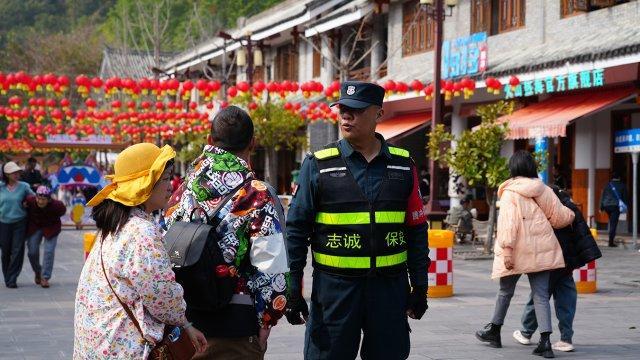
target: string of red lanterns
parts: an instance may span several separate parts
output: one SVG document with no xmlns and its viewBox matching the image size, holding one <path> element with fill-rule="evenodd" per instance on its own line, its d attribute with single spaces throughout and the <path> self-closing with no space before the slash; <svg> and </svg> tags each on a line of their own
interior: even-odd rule
<svg viewBox="0 0 640 360">
<path fill-rule="evenodd" d="M 76 134 L 82 136 L 100 134 L 113 136 L 116 141 L 130 137 L 146 141 L 159 135 L 165 140 L 178 133 L 195 132 L 206 132 L 208 128 L 208 111 L 214 108 L 212 100 L 218 97 L 222 84 L 216 80 L 179 81 L 175 79 L 159 80 L 155 79 L 103 78 L 78 75 L 72 82 L 67 76 L 54 74 L 32 75 L 21 72 L 5 74 L 0 71 L 0 94 L 8 96 L 6 106 L 0 105 L 0 119 L 6 119 L 7 125 L 3 132 L 0 128 L 0 137 L 11 139 L 21 136 L 42 141 L 49 134 Z M 326 103 L 316 100 L 323 97 L 328 101 L 334 101 L 339 97 L 340 81 L 334 81 L 327 86 L 315 81 L 299 83 L 286 80 L 281 82 L 269 82 L 257 81 L 252 84 L 242 80 L 227 89 L 227 96 L 232 99 L 239 95 L 250 94 L 253 100 L 247 105 L 251 111 L 257 108 L 257 103 L 266 91 L 272 98 L 278 98 L 286 109 L 300 115 L 304 119 L 310 122 L 321 120 L 336 121 L 338 116 Z M 433 99 L 434 84 L 426 84 L 416 79 L 407 84 L 401 81 L 387 80 L 383 85 L 387 96 L 394 94 L 405 94 L 411 91 L 424 94 L 426 101 Z M 447 101 L 459 96 L 469 99 L 475 93 L 476 81 L 468 77 L 455 81 L 449 80 L 441 82 L 441 92 Z M 490 77 L 485 80 L 487 91 L 492 94 L 499 94 L 503 84 L 496 78 Z M 70 99 L 75 91 L 84 101 L 74 110 Z M 299 94 L 306 100 L 317 99 L 308 103 L 290 101 Z M 513 75 L 509 80 L 510 87 L 516 87 L 521 81 Z M 221 108 L 229 104 L 221 100 Z"/>
</svg>

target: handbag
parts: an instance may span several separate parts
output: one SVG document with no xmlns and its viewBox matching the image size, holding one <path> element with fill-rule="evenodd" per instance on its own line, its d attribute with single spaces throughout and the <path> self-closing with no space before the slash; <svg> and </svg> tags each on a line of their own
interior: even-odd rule
<svg viewBox="0 0 640 360">
<path fill-rule="evenodd" d="M 609 186 L 613 192 L 618 201 L 619 210 L 621 214 L 623 214 L 627 212 L 628 210 L 627 206 L 623 201 L 619 195 L 613 183 L 612 184 L 610 181 Z"/>
<path fill-rule="evenodd" d="M 156 344 L 151 350 L 147 359 L 152 360 L 187 360 L 192 358 L 196 352 L 196 350 L 187 333 L 183 327 L 166 325 L 165 326 L 162 340 Z M 128 306 L 120 299 L 109 281 L 104 265 L 102 253 L 102 246 L 103 242 L 101 239 L 100 254 L 101 265 L 106 280 L 111 290 L 144 340 L 146 341 L 139 323 Z"/>
</svg>

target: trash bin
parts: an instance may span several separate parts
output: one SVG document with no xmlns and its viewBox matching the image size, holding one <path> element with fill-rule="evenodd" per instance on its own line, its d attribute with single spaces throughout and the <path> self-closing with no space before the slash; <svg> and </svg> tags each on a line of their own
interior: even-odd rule
<svg viewBox="0 0 640 360">
<path fill-rule="evenodd" d="M 429 252 L 429 257 L 431 261 L 428 271 L 428 279 L 429 283 L 428 292 L 429 297 L 434 298 L 449 297 L 453 296 L 453 254 L 454 232 L 449 230 L 428 230 Z"/>
<path fill-rule="evenodd" d="M 84 259 L 86 260 L 91 250 L 96 238 L 96 233 L 86 232 L 88 233 L 84 233 L 83 238 L 84 255 Z"/>
<path fill-rule="evenodd" d="M 576 284 L 576 288 L 578 293 L 583 294 L 593 293 L 597 292 L 597 265 L 595 259 L 582 267 L 574 270 L 573 273 L 574 280 Z M 592 236 L 597 239 L 597 229 L 591 229 Z"/>
</svg>

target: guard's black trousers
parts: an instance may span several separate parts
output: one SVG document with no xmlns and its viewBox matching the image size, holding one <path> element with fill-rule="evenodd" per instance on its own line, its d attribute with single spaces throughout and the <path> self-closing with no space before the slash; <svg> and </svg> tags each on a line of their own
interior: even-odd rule
<svg viewBox="0 0 640 360">
<path fill-rule="evenodd" d="M 313 274 L 310 317 L 306 327 L 304 356 L 305 360 L 352 360 L 356 358 L 362 336 L 362 345 L 360 349 L 361 358 L 367 360 L 383 359 L 388 360 L 397 360 L 406 359 L 409 355 L 410 345 L 409 334 L 410 330 L 407 319 L 406 308 L 409 287 L 407 275 L 391 277 L 367 277 L 355 278 L 332 275 L 316 270 Z"/>
</svg>

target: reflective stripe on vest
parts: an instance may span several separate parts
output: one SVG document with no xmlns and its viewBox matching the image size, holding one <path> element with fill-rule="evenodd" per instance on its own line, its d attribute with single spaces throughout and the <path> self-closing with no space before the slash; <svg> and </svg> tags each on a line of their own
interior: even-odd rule
<svg viewBox="0 0 640 360">
<path fill-rule="evenodd" d="M 370 214 L 366 212 L 338 213 L 333 213 L 319 212 L 316 216 L 316 223 L 328 225 L 351 225 L 370 224 Z M 381 211 L 379 212 L 375 212 L 375 223 L 382 224 L 397 223 L 401 224 L 405 222 L 406 211 Z"/>
<path fill-rule="evenodd" d="M 370 268 L 370 257 L 358 257 L 338 256 L 330 255 L 314 252 L 313 255 L 315 261 L 319 264 L 335 268 L 352 269 L 366 269 Z M 407 250 L 400 253 L 389 255 L 376 257 L 376 267 L 384 267 L 397 265 L 405 263 L 407 259 Z"/>
<path fill-rule="evenodd" d="M 329 148 L 325 149 L 314 152 L 314 155 L 316 158 L 321 160 L 337 156 L 341 155 L 340 154 L 338 148 Z"/>
<path fill-rule="evenodd" d="M 410 155 L 409 151 L 406 150 L 401 148 L 393 147 L 389 146 L 389 151 L 392 155 L 401 156 L 399 157 L 409 158 L 410 156 Z"/>
</svg>

